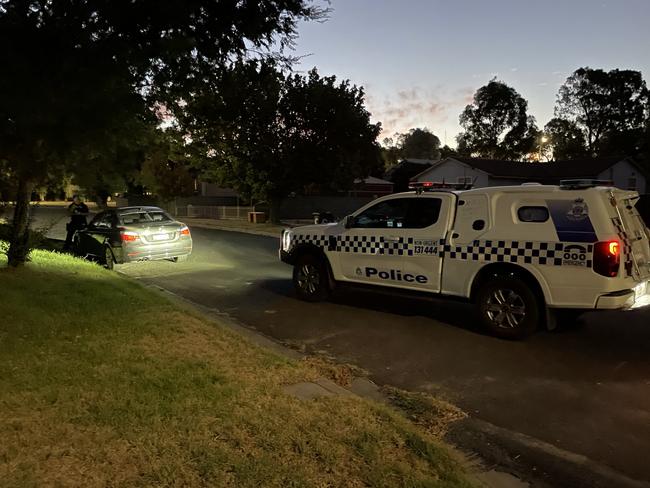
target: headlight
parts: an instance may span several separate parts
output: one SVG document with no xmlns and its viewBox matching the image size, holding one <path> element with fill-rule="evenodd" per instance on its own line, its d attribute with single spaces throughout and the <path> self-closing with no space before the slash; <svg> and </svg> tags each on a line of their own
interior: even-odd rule
<svg viewBox="0 0 650 488">
<path fill-rule="evenodd" d="M 284 230 L 282 236 L 282 250 L 284 251 L 288 251 L 290 247 L 291 241 L 291 232 L 287 230 Z"/>
</svg>

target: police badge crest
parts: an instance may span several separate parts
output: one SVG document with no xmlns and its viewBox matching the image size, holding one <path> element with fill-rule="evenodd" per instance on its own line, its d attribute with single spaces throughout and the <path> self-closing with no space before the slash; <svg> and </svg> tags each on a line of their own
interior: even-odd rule
<svg viewBox="0 0 650 488">
<path fill-rule="evenodd" d="M 589 210 L 587 205 L 582 198 L 578 198 L 572 203 L 571 207 L 566 215 L 569 220 L 576 221 L 581 221 L 587 218 L 589 214 Z"/>
</svg>

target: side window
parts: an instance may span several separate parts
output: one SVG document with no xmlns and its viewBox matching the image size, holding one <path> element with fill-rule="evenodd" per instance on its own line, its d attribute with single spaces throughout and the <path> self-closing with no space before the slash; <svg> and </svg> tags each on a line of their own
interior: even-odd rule
<svg viewBox="0 0 650 488">
<path fill-rule="evenodd" d="M 113 214 L 109 212 L 103 214 L 96 224 L 97 229 L 98 228 L 105 229 L 109 229 L 113 227 Z"/>
<path fill-rule="evenodd" d="M 517 212 L 519 220 L 522 222 L 538 222 L 536 223 L 546 222 L 549 218 L 549 212 L 546 207 L 538 206 L 525 206 L 519 208 Z"/>
<path fill-rule="evenodd" d="M 367 209 L 356 217 L 354 227 L 357 228 L 377 228 L 381 229 L 394 228 L 419 229 L 431 226 L 437 222 L 439 217 L 442 200 L 438 198 L 431 198 L 424 197 L 420 198 L 410 198 L 394 199 L 381 202 Z"/>
<path fill-rule="evenodd" d="M 381 229 L 392 228 L 402 228 L 407 215 L 408 207 L 407 199 L 393 199 L 378 203 L 367 209 L 355 217 L 354 228 L 377 228 Z"/>
</svg>

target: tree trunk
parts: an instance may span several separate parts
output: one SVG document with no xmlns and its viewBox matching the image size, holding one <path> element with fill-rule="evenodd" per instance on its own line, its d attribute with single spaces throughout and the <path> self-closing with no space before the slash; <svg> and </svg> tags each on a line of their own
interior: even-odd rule
<svg viewBox="0 0 650 488">
<path fill-rule="evenodd" d="M 276 224 L 280 224 L 280 207 L 282 199 L 278 197 L 270 197 L 269 200 L 269 218 L 270 222 Z"/>
<path fill-rule="evenodd" d="M 26 178 L 21 176 L 19 179 L 15 210 L 14 211 L 13 224 L 10 245 L 8 252 L 8 264 L 13 267 L 17 267 L 24 264 L 29 253 L 29 238 L 30 206 L 31 194 L 34 186 L 33 183 Z"/>
</svg>

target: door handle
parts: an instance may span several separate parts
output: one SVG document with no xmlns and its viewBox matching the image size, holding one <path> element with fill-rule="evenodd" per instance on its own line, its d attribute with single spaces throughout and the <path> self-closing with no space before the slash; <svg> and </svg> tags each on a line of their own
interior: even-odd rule
<svg viewBox="0 0 650 488">
<path fill-rule="evenodd" d="M 387 236 L 386 238 L 385 236 L 385 241 L 390 242 L 397 242 L 401 239 L 397 236 Z"/>
</svg>

